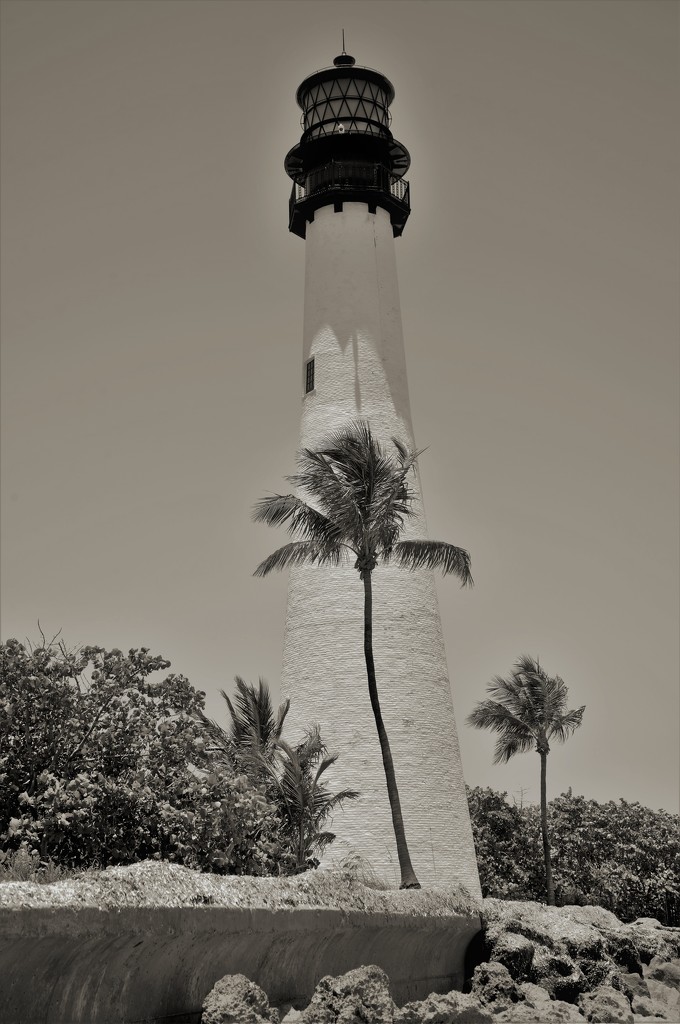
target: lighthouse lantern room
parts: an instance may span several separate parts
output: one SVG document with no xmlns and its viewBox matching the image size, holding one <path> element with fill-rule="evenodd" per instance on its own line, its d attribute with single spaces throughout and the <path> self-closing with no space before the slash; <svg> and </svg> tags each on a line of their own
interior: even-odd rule
<svg viewBox="0 0 680 1024">
<path fill-rule="evenodd" d="M 410 157 L 405 147 L 393 137 L 390 129 L 391 117 L 389 108 L 394 96 L 394 89 L 390 81 L 378 71 L 357 65 L 353 56 L 343 53 L 334 59 L 333 66 L 316 72 L 304 80 L 297 91 L 297 101 L 302 110 L 301 124 L 303 131 L 300 141 L 288 154 L 285 161 L 286 172 L 294 181 L 290 202 L 289 230 L 305 238 L 307 223 L 313 220 L 315 211 L 331 202 L 340 210 L 344 201 L 364 202 L 373 214 L 379 205 L 389 213 L 394 236 L 401 235 L 410 211 L 408 182 L 403 178 L 410 164 Z"/>
</svg>

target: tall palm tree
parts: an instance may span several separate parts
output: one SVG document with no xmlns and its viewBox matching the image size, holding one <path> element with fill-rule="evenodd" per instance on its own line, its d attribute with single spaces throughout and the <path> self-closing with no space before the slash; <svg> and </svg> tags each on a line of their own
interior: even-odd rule
<svg viewBox="0 0 680 1024">
<path fill-rule="evenodd" d="M 335 566 L 352 558 L 364 588 L 364 651 L 370 700 L 379 738 L 401 873 L 401 888 L 419 888 L 408 850 L 392 755 L 378 697 L 372 638 L 373 616 L 372 574 L 378 563 L 394 563 L 409 569 L 430 568 L 457 575 L 464 585 L 472 583 L 469 553 L 444 541 L 400 540 L 405 520 L 414 514 L 415 491 L 408 480 L 420 452 L 410 451 L 399 441 L 393 438 L 391 451 L 383 448 L 374 437 L 368 422 L 359 420 L 332 434 L 318 450 L 302 449 L 297 456 L 298 472 L 286 479 L 309 498 L 309 502 L 299 495 L 276 495 L 263 499 L 255 506 L 254 519 L 275 526 L 284 524 L 295 539 L 277 550 L 258 566 L 254 575 L 261 576 L 286 567 L 306 563 Z"/>
<path fill-rule="evenodd" d="M 263 764 L 274 783 L 284 822 L 284 833 L 288 839 L 297 871 L 301 872 L 309 868 L 314 851 L 321 851 L 335 839 L 335 833 L 321 830 L 334 810 L 348 800 L 357 798 L 360 794 L 356 791 L 348 789 L 332 794 L 322 782 L 322 776 L 337 760 L 338 754 L 329 754 L 321 739 L 318 725 L 308 730 L 301 743 L 294 747 L 279 739 L 275 744 L 276 762 L 270 762 L 262 755 Z"/>
<path fill-rule="evenodd" d="M 554 906 L 555 898 L 552 876 L 547 810 L 546 771 L 551 738 L 563 742 L 581 725 L 585 705 L 576 710 L 566 710 L 568 688 L 560 677 L 549 677 L 536 660 L 524 654 L 517 660 L 509 678 L 495 676 L 487 688 L 490 699 L 479 702 L 466 721 L 474 727 L 490 729 L 498 734 L 494 755 L 494 763 L 506 763 L 513 755 L 535 749 L 541 758 L 541 823 L 545 868 L 547 903 Z"/>
</svg>

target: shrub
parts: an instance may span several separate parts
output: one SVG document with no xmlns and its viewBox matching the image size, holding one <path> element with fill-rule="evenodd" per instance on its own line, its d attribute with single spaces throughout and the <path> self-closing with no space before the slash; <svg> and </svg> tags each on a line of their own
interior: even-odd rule
<svg viewBox="0 0 680 1024">
<path fill-rule="evenodd" d="M 506 802 L 506 793 L 499 793 L 489 788 L 467 788 L 468 798 L 483 897 L 492 896 L 509 899 L 544 899 L 545 887 L 539 816 L 532 823 L 525 809 Z"/>
<path fill-rule="evenodd" d="M 37 851 L 42 862 L 51 859 L 65 868 L 128 863 L 148 858 L 165 859 L 220 873 L 270 874 L 286 868 L 286 853 L 279 834 L 281 824 L 276 807 L 260 788 L 241 775 L 214 774 L 205 752 L 206 741 L 198 712 L 203 710 L 204 696 L 182 675 L 157 676 L 171 664 L 143 648 L 127 652 L 86 646 L 75 653 L 53 642 L 32 648 L 11 639 L 0 647 L 0 850 L 10 853 L 22 849 Z"/>
<path fill-rule="evenodd" d="M 61 879 L 70 873 L 50 860 L 41 862 L 38 852 L 34 850 L 29 851 L 28 846 L 24 843 L 13 853 L 0 852 L 0 881 L 27 881 L 48 884 Z"/>
<path fill-rule="evenodd" d="M 604 906 L 626 922 L 643 916 L 657 917 L 663 924 L 680 925 L 680 816 L 650 809 L 624 800 L 602 804 L 568 792 L 551 801 L 547 807 L 552 843 L 552 860 L 557 904 L 591 904 Z M 506 795 L 489 789 L 468 788 L 468 796 L 483 895 L 513 899 L 542 900 L 544 891 L 541 875 L 540 821 L 538 807 L 518 807 L 507 802 Z"/>
</svg>

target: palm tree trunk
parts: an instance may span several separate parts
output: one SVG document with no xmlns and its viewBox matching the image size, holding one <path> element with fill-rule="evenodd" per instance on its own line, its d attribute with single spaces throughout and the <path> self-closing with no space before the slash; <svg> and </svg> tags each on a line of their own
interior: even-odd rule
<svg viewBox="0 0 680 1024">
<path fill-rule="evenodd" d="M 540 751 L 541 765 L 541 824 L 544 856 L 546 883 L 547 903 L 550 907 L 555 905 L 555 897 L 552 876 L 550 846 L 548 830 L 547 811 L 547 790 L 546 783 L 547 753 Z"/>
<path fill-rule="evenodd" d="M 298 826 L 298 844 L 297 867 L 300 872 L 304 871 L 306 866 L 304 836 L 304 823 L 301 817 Z"/>
<path fill-rule="evenodd" d="M 421 888 L 412 866 L 406 840 L 398 790 L 391 751 L 380 708 L 375 671 L 372 637 L 372 573 L 366 568 L 362 573 L 364 585 L 364 649 L 368 680 L 369 695 L 380 743 L 400 867 L 401 877 L 400 889 Z"/>
</svg>

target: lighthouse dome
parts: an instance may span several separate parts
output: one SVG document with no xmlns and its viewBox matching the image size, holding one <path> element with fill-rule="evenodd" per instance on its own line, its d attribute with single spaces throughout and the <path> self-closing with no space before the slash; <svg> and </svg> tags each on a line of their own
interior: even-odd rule
<svg viewBox="0 0 680 1024">
<path fill-rule="evenodd" d="M 354 58 L 344 53 L 335 58 L 332 67 L 316 72 L 304 80 L 297 90 L 296 99 L 303 112 L 301 122 L 303 130 L 302 142 L 306 142 L 334 134 L 357 133 L 391 139 L 389 106 L 394 98 L 394 89 L 390 81 L 382 74 L 370 68 L 357 66 Z"/>
</svg>

